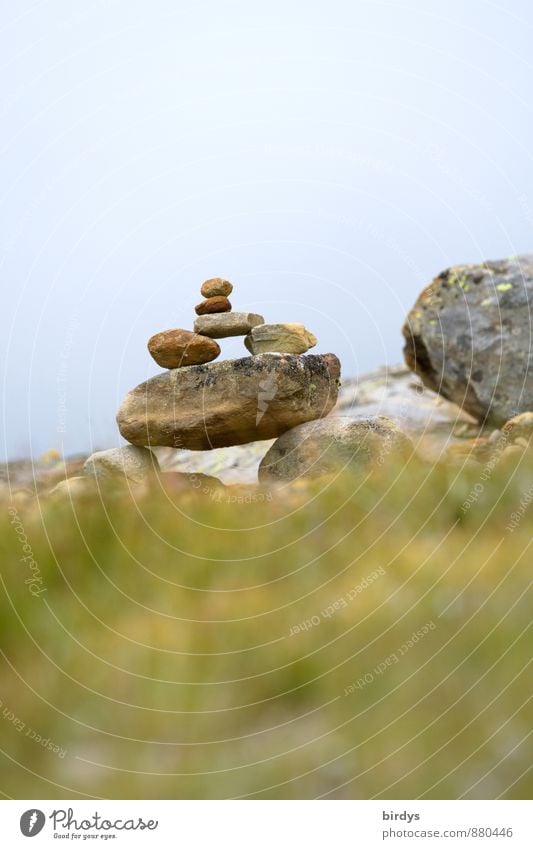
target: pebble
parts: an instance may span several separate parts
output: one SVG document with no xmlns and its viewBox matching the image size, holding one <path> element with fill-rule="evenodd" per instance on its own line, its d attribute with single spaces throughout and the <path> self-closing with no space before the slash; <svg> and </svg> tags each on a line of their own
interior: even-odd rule
<svg viewBox="0 0 533 849">
<path fill-rule="evenodd" d="M 214 296 L 216 297 L 211 297 L 198 304 L 195 308 L 196 313 L 200 316 L 213 314 L 226 313 L 231 311 L 232 307 L 230 301 L 225 296 Z"/>
</svg>

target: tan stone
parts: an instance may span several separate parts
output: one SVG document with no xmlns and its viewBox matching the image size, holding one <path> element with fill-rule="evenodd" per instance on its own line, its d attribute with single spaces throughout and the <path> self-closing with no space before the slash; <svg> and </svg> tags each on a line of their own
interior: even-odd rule
<svg viewBox="0 0 533 849">
<path fill-rule="evenodd" d="M 264 324 L 254 327 L 244 341 L 246 347 L 253 355 L 272 352 L 296 354 L 303 354 L 316 345 L 317 341 L 316 337 L 306 329 L 303 324 L 293 323 L 283 323 L 279 324 Z"/>
<path fill-rule="evenodd" d="M 227 280 L 220 278 L 213 278 L 205 281 L 202 286 L 200 291 L 204 298 L 209 298 L 217 296 L 223 296 L 228 297 L 233 290 L 233 285 Z"/>
</svg>

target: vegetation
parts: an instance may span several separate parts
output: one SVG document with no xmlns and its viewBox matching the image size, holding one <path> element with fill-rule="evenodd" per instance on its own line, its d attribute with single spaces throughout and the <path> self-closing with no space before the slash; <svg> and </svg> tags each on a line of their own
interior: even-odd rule
<svg viewBox="0 0 533 849">
<path fill-rule="evenodd" d="M 531 514 L 527 495 L 533 482 L 531 462 L 525 459 L 498 467 L 483 481 L 482 466 L 454 467 L 411 462 L 403 466 L 386 465 L 365 478 L 343 477 L 261 494 L 229 489 L 230 499 L 195 490 L 170 498 L 164 491 L 103 493 L 100 498 L 44 499 L 0 512 L 1 559 L 0 618 L 2 792 L 12 798 L 459 798 L 529 798 L 532 792 L 530 730 L 531 662 Z M 44 592 L 31 595 L 27 554 L 37 563 Z M 32 553 L 21 551 L 21 525 Z"/>
</svg>

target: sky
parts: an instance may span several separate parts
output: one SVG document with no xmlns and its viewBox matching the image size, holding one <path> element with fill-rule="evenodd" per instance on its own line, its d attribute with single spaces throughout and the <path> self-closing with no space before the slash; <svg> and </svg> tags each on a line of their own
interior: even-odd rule
<svg viewBox="0 0 533 849">
<path fill-rule="evenodd" d="M 238 2 L 148 0 L 39 0 L 0 1 L 0 236 L 2 411 L 0 457 L 23 457 L 54 449 L 70 454 L 120 445 L 114 416 L 126 391 L 160 371 L 145 347 L 152 334 L 175 326 L 191 330 L 203 280 L 219 275 L 233 281 L 232 309 L 259 312 L 267 322 L 303 322 L 318 338 L 317 353 L 332 351 L 340 357 L 345 378 L 402 361 L 401 325 L 422 288 L 449 265 L 533 252 L 533 56 L 533 7 L 529 0 L 412 0 L 408 2 L 361 0 Z M 222 357 L 246 356 L 242 338 L 222 342 Z"/>
</svg>

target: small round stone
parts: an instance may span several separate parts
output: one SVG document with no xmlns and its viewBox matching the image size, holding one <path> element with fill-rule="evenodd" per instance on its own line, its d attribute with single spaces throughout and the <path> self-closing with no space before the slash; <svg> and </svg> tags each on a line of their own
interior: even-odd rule
<svg viewBox="0 0 533 849">
<path fill-rule="evenodd" d="M 215 296 L 207 299 L 195 307 L 195 310 L 198 316 L 211 314 L 224 313 L 231 311 L 232 307 L 230 301 L 224 296 Z"/>
<path fill-rule="evenodd" d="M 212 278 L 204 282 L 201 288 L 201 293 L 204 298 L 209 298 L 217 296 L 222 296 L 226 297 L 230 295 L 233 290 L 233 285 L 227 280 L 220 278 Z"/>
</svg>

